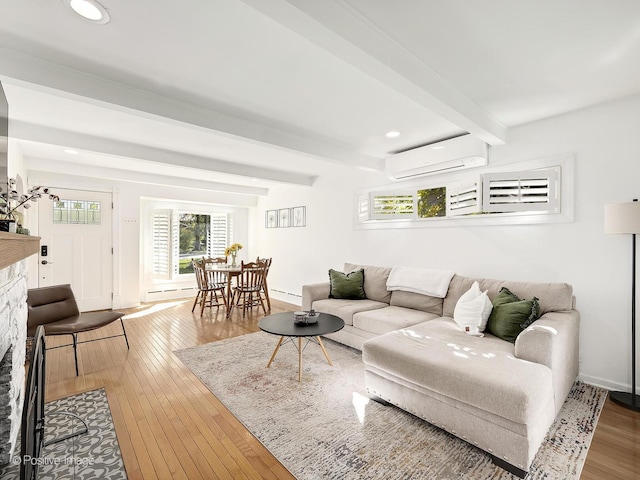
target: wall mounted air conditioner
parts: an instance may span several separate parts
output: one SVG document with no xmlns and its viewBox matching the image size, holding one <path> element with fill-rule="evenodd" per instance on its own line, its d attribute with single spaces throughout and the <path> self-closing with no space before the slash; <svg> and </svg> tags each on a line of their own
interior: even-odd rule
<svg viewBox="0 0 640 480">
<path fill-rule="evenodd" d="M 412 149 L 386 157 L 386 172 L 391 180 L 402 180 L 463 169 L 488 165 L 488 145 L 471 134 L 467 134 L 462 136 Z"/>
</svg>

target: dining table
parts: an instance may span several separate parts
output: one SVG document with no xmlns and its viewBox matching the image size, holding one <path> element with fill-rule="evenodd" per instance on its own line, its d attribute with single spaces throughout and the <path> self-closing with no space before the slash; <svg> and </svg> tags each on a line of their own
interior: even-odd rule
<svg viewBox="0 0 640 480">
<path fill-rule="evenodd" d="M 204 265 L 206 271 L 216 271 L 221 272 L 226 275 L 227 285 L 226 291 L 225 293 L 227 297 L 227 305 L 230 306 L 232 298 L 232 279 L 240 275 L 241 271 L 241 265 L 232 265 L 220 263 L 208 263 Z M 228 312 L 231 310 L 228 308 Z"/>
</svg>

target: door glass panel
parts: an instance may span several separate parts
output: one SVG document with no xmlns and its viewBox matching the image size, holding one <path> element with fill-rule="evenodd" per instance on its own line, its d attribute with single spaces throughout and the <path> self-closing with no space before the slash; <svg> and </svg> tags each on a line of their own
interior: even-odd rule
<svg viewBox="0 0 640 480">
<path fill-rule="evenodd" d="M 90 224 L 97 225 L 101 224 L 101 202 L 97 201 L 88 201 L 63 199 L 53 203 L 53 224 Z"/>
</svg>

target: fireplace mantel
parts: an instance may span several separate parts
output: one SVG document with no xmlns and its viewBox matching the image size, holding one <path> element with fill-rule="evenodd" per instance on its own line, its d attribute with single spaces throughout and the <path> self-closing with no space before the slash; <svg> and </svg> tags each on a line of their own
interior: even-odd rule
<svg viewBox="0 0 640 480">
<path fill-rule="evenodd" d="M 0 232 L 0 269 L 7 267 L 27 257 L 38 252 L 40 241 L 40 237 L 17 234 L 12 233 Z"/>
</svg>

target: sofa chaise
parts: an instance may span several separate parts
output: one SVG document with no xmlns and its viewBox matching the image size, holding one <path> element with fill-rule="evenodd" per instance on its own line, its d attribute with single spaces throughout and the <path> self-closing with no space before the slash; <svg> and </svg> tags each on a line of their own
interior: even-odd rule
<svg viewBox="0 0 640 480">
<path fill-rule="evenodd" d="M 346 263 L 343 272 L 363 270 L 365 299 L 330 298 L 330 282 L 303 286 L 302 308 L 337 315 L 345 321 L 345 328 L 326 337 L 362 351 L 362 358 L 365 365 L 365 387 L 374 398 L 393 404 L 488 452 L 496 464 L 523 478 L 578 375 L 579 316 L 570 285 L 565 283 L 537 283 L 468 278 L 454 274 L 443 298 L 402 290 L 389 291 L 386 286 L 392 268 Z M 470 335 L 453 320 L 456 303 L 476 282 L 492 301 L 504 287 L 521 298 L 537 297 L 540 316 L 510 343 L 485 331 L 484 336 Z"/>
</svg>

